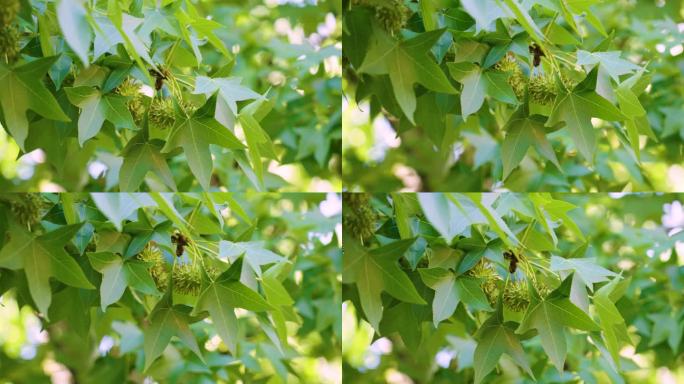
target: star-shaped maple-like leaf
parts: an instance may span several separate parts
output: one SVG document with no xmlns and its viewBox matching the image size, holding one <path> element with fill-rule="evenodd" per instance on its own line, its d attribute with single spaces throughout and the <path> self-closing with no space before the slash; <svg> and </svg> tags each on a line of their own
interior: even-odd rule
<svg viewBox="0 0 684 384">
<path fill-rule="evenodd" d="M 197 76 L 195 83 L 194 94 L 203 94 L 207 96 L 211 96 L 217 92 L 220 99 L 227 104 L 230 110 L 234 115 L 238 115 L 237 106 L 237 101 L 240 101 L 260 98 L 261 95 L 241 84 L 241 78 L 235 77 L 215 78 L 211 78 L 204 76 Z"/>
<path fill-rule="evenodd" d="M 592 163 L 596 145 L 596 135 L 590 118 L 595 117 L 610 121 L 618 121 L 626 119 L 619 109 L 595 92 L 598 70 L 598 66 L 589 73 L 585 79 L 571 90 L 565 89 L 560 80 L 557 81 L 558 87 L 561 91 L 556 98 L 552 112 L 545 125 L 550 127 L 560 123 L 565 123 L 577 148 L 584 158 Z"/>
<path fill-rule="evenodd" d="M 28 134 L 28 121 L 26 115 L 28 108 L 46 118 L 61 121 L 70 121 L 53 96 L 43 83 L 42 80 L 47 72 L 60 56 L 53 56 L 39 59 L 11 68 L 0 62 L 0 102 L 7 128 L 19 146 L 23 150 L 25 141 Z"/>
<path fill-rule="evenodd" d="M 345 244 L 343 283 L 356 283 L 359 293 L 362 308 L 370 324 L 378 331 L 383 312 L 381 294 L 384 290 L 391 295 L 405 302 L 419 304 L 426 304 L 407 275 L 400 269 L 397 260 L 408 250 L 416 239 L 410 239 L 400 240 L 378 248 L 368 250 L 352 239 Z"/>
<path fill-rule="evenodd" d="M 529 282 L 529 290 L 531 294 L 530 304 L 516 333 L 521 334 L 531 329 L 536 329 L 539 334 L 543 348 L 559 372 L 563 371 L 567 351 L 565 327 L 570 327 L 581 330 L 590 331 L 600 331 L 599 326 L 585 313 L 568 299 L 571 286 L 572 274 L 570 274 L 557 289 L 544 298 L 540 298 L 535 287 Z"/>
<path fill-rule="evenodd" d="M 402 110 L 408 119 L 413 123 L 416 106 L 416 97 L 413 89 L 414 84 L 418 83 L 433 91 L 452 94 L 457 92 L 439 66 L 428 54 L 433 45 L 438 41 L 445 31 L 444 29 L 436 30 L 424 33 L 405 41 L 398 42 L 379 27 L 374 27 L 370 40 L 368 52 L 359 69 L 359 73 L 366 73 L 374 75 L 380 75 L 389 74 L 395 97 Z"/>
<path fill-rule="evenodd" d="M 172 301 L 172 280 L 170 279 L 170 283 L 167 292 L 164 296 L 157 304 L 148 317 L 149 324 L 143 332 L 144 338 L 145 366 L 145 372 L 152 364 L 164 351 L 171 340 L 172 336 L 176 336 L 203 361 L 204 360 L 195 337 L 189 327 L 189 323 L 199 320 L 190 316 L 191 307 L 183 305 L 174 305 Z"/>
<path fill-rule="evenodd" d="M 213 168 L 213 163 L 209 147 L 210 143 L 230 149 L 244 149 L 244 145 L 229 129 L 221 125 L 212 115 L 214 110 L 216 100 L 213 96 L 205 105 L 190 116 L 182 114 L 177 115 L 176 123 L 170 133 L 166 143 L 161 152 L 166 153 L 177 147 L 182 147 L 187 158 L 190 169 L 205 190 L 210 189 L 210 181 Z"/>
<path fill-rule="evenodd" d="M 52 297 L 49 280 L 51 276 L 66 284 L 78 288 L 91 289 L 95 288 L 86 277 L 81 268 L 73 257 L 66 253 L 64 246 L 77 234 L 83 223 L 64 226 L 42 235 L 36 236 L 17 224 L 11 225 L 9 233 L 10 239 L 0 251 L 0 267 L 12 269 L 24 269 L 28 283 L 29 291 L 39 311 L 47 317 Z"/>
</svg>

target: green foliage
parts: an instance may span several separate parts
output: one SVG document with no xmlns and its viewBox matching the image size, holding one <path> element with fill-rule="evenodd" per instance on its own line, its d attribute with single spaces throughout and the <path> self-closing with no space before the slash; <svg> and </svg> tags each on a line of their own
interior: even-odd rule
<svg viewBox="0 0 684 384">
<path fill-rule="evenodd" d="M 120 376 L 137 383 L 152 379 L 158 382 L 328 382 L 338 377 L 333 365 L 339 364 L 339 340 L 341 336 L 339 286 L 335 284 L 341 271 L 341 244 L 335 227 L 340 224 L 339 210 L 325 216 L 319 208 L 326 195 L 228 194 L 65 193 L 61 194 L 0 194 L 0 297 L 3 322 L 16 323 L 9 316 L 13 307 L 31 316 L 35 324 L 46 331 L 45 340 L 30 346 L 37 349 L 35 358 L 21 357 L 13 348 L 25 342 L 0 332 L 1 380 L 28 379 L 7 366 L 42 367 L 48 360 L 62 365 L 75 382 L 111 382 Z M 110 340 L 113 345 L 98 353 L 102 340 Z M 19 330 L 17 338 L 30 330 Z M 49 372 L 40 374 L 42 383 Z M 328 197 L 329 204 L 340 198 Z"/>
<path fill-rule="evenodd" d="M 0 161 L 6 164 L 0 173 L 0 189 L 12 191 L 64 190 L 69 191 L 196 191 L 219 190 L 229 185 L 232 190 L 339 190 L 341 125 L 340 88 L 339 6 L 334 3 L 266 6 L 263 1 L 253 0 L 239 4 L 199 3 L 179 1 L 95 2 L 60 0 L 55 2 L 6 0 L 0 7 L 0 112 Z"/>
<path fill-rule="evenodd" d="M 630 195 L 625 196 L 548 194 L 437 194 L 377 194 L 369 201 L 376 214 L 374 234 L 361 243 L 346 236 L 343 280 L 345 331 L 343 346 L 345 381 L 382 382 L 385 375 L 406 376 L 415 382 L 498 382 L 503 379 L 524 382 L 640 382 L 663 366 L 671 368 L 675 376 L 684 356 L 681 280 L 683 272 L 681 250 L 675 255 L 673 250 L 682 237 L 668 228 L 683 226 L 680 203 L 665 206 L 666 216 L 659 227 L 663 206 L 682 196 Z M 405 239 L 399 229 L 406 224 L 412 237 Z"/>
<path fill-rule="evenodd" d="M 344 14 L 344 93 L 350 97 L 345 105 L 344 170 L 345 185 L 349 190 L 380 191 L 478 191 L 502 188 L 515 191 L 680 190 L 679 181 L 667 177 L 666 170 L 679 170 L 682 142 L 680 118 L 682 77 L 680 47 L 664 40 L 681 42 L 681 32 L 674 31 L 684 15 L 680 0 L 661 7 L 646 2 L 544 1 L 495 0 L 450 2 L 438 0 L 401 3 L 411 14 L 400 30 L 389 30 L 372 1 L 349 1 Z M 665 36 L 654 36 L 659 27 L 666 32 Z"/>
</svg>

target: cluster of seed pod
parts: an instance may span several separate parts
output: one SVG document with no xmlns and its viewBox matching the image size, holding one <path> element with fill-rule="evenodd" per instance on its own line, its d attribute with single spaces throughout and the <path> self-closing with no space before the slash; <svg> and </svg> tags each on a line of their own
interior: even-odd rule
<svg viewBox="0 0 684 384">
<path fill-rule="evenodd" d="M 520 99 L 524 98 L 525 91 L 527 88 L 531 100 L 537 104 L 546 105 L 552 104 L 558 94 L 558 88 L 554 76 L 550 74 L 534 74 L 527 78 L 517 62 L 514 56 L 507 54 L 496 64 L 494 68 L 499 71 L 509 73 L 508 82 L 516 95 Z M 561 75 L 560 77 L 565 87 L 570 88 L 574 85 L 567 77 Z"/>
<path fill-rule="evenodd" d="M 520 280 L 507 284 L 503 294 L 503 304 L 509 309 L 516 312 L 521 312 L 526 310 L 530 302 L 530 295 L 529 286 L 526 281 Z M 548 295 L 549 291 L 548 287 L 542 283 L 536 282 L 534 285 L 538 293 L 542 298 Z"/>
<path fill-rule="evenodd" d="M 141 84 L 132 78 L 127 78 L 116 88 L 115 92 L 120 95 L 127 97 L 128 101 L 127 106 L 134 120 L 137 124 L 141 124 L 143 120 L 146 108 L 145 103 L 145 96 L 141 92 Z M 151 102 L 149 108 L 149 122 L 151 126 L 161 129 L 173 127 L 176 121 L 176 116 L 174 102 L 171 98 L 154 97 Z M 184 100 L 177 101 L 182 109 L 187 113 L 192 113 L 196 109 L 194 105 Z"/>
<path fill-rule="evenodd" d="M 502 279 L 495 270 L 493 265 L 488 259 L 482 258 L 471 269 L 466 272 L 467 276 L 473 277 L 481 279 L 481 286 L 490 303 L 495 303 L 499 294 L 498 282 Z"/>
<path fill-rule="evenodd" d="M 529 306 L 530 298 L 527 282 L 523 281 L 516 281 L 511 283 L 507 284 L 503 294 L 503 301 L 505 306 L 509 309 L 516 312 L 522 312 Z"/>
<path fill-rule="evenodd" d="M 17 27 L 14 22 L 21 6 L 19 0 L 0 0 L 0 52 L 5 60 L 9 63 L 13 63 L 18 56 L 20 50 L 19 45 L 19 32 Z"/>
<path fill-rule="evenodd" d="M 375 17 L 386 31 L 394 35 L 398 33 L 406 24 L 411 13 L 402 0 L 353 0 L 354 5 L 369 7 L 374 11 Z"/>
<path fill-rule="evenodd" d="M 116 94 L 126 97 L 128 100 L 127 105 L 130 112 L 136 123 L 140 123 L 143 119 L 145 111 L 144 95 L 141 92 L 141 85 L 132 78 L 128 77 L 114 90 Z"/>
<path fill-rule="evenodd" d="M 200 293 L 202 281 L 202 275 L 200 267 L 198 264 L 190 262 L 185 263 L 176 262 L 171 269 L 174 292 L 189 295 L 197 295 Z M 140 260 L 149 263 L 149 271 L 158 289 L 163 292 L 168 288 L 168 280 L 169 278 L 168 265 L 164 258 L 163 253 L 155 243 L 148 243 L 142 251 L 136 256 Z M 212 279 L 218 275 L 218 271 L 210 266 L 207 270 L 207 273 Z"/>
<path fill-rule="evenodd" d="M 199 266 L 189 263 L 182 264 L 174 264 L 172 275 L 175 293 L 176 292 L 189 295 L 197 295 L 200 293 L 201 285 L 201 273 Z"/>
<path fill-rule="evenodd" d="M 137 256 L 139 260 L 146 262 L 150 265 L 148 269 L 157 287 L 161 291 L 165 291 L 168 284 L 168 274 L 165 261 L 162 252 L 156 244 L 149 242 Z"/>
<path fill-rule="evenodd" d="M 513 56 L 507 53 L 494 67 L 495 70 L 509 74 L 508 81 L 509 84 L 518 98 L 518 99 L 522 99 L 525 93 L 525 89 L 527 85 L 527 80 L 518 64 Z"/>
<path fill-rule="evenodd" d="M 46 203 L 39 194 L 27 193 L 20 193 L 18 194 L 13 194 L 8 200 L 13 217 L 21 224 L 32 227 L 39 223 L 43 215 L 43 211 L 46 205 Z"/>
<path fill-rule="evenodd" d="M 502 279 L 496 271 L 493 264 L 488 260 L 483 258 L 470 269 L 466 273 L 467 276 L 474 277 L 481 280 L 481 287 L 491 305 L 494 305 L 500 297 L 500 289 L 503 288 L 503 293 L 502 297 L 504 306 L 508 309 L 515 312 L 522 312 L 528 308 L 530 301 L 530 294 L 527 282 L 523 280 L 517 280 L 506 284 L 502 284 Z M 549 292 L 548 287 L 542 283 L 534 283 L 535 286 L 540 296 L 545 297 Z"/>
<path fill-rule="evenodd" d="M 358 239 L 363 240 L 370 238 L 373 234 L 374 230 L 376 215 L 370 204 L 370 195 L 366 193 L 344 193 L 343 218 L 343 225 L 345 232 L 353 236 Z"/>
</svg>

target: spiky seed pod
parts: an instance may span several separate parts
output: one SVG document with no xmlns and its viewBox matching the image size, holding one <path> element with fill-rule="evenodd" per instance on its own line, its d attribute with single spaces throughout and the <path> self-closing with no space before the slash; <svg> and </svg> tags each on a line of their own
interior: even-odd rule
<svg viewBox="0 0 684 384">
<path fill-rule="evenodd" d="M 201 271 L 195 266 L 191 264 L 175 264 L 173 270 L 173 275 L 172 275 L 174 286 L 174 291 L 180 293 L 188 295 L 198 295 L 201 287 Z"/>
<path fill-rule="evenodd" d="M 511 87 L 518 98 L 521 99 L 524 97 L 525 89 L 527 81 L 520 67 L 513 56 L 507 53 L 495 66 L 495 69 L 499 71 L 509 73 L 508 83 Z"/>
<path fill-rule="evenodd" d="M 161 129 L 165 129 L 173 127 L 176 121 L 175 107 L 173 99 L 169 98 L 155 98 L 150 105 L 149 118 L 151 124 Z M 177 100 L 178 104 L 183 111 L 188 114 L 192 114 L 196 109 L 194 105 L 184 100 Z"/>
<path fill-rule="evenodd" d="M 358 239 L 364 240 L 369 238 L 373 235 L 376 216 L 370 205 L 370 195 L 365 193 L 344 193 L 343 218 L 343 225 L 345 232 L 353 236 Z"/>
<path fill-rule="evenodd" d="M 406 24 L 411 14 L 410 9 L 406 7 L 402 0 L 354 0 L 354 5 L 365 6 L 373 9 L 376 18 L 384 29 L 394 35 L 400 31 Z"/>
<path fill-rule="evenodd" d="M 536 76 L 532 76 L 529 81 L 529 94 L 531 99 L 535 102 L 539 104 L 545 105 L 553 103 L 557 95 L 557 90 L 555 80 L 553 76 L 545 75 L 540 75 Z"/>
<path fill-rule="evenodd" d="M 537 282 L 535 285 L 536 288 L 541 298 L 545 298 L 551 291 L 545 284 L 541 282 Z"/>
<path fill-rule="evenodd" d="M 45 207 L 45 202 L 39 194 L 25 193 L 13 195 L 10 201 L 10 207 L 13 217 L 15 217 L 17 221 L 23 225 L 28 225 L 32 227 L 39 223 L 43 215 L 43 210 Z"/>
<path fill-rule="evenodd" d="M 529 306 L 530 298 L 527 283 L 523 281 L 515 281 L 515 282 L 508 284 L 505 288 L 503 295 L 503 302 L 505 307 L 516 312 L 522 312 Z"/>
<path fill-rule="evenodd" d="M 10 26 L 0 27 L 0 55 L 4 58 L 6 58 L 9 63 L 13 63 L 16 59 L 20 51 L 19 42 L 19 33 L 17 28 L 13 25 L 8 25 Z"/>
<path fill-rule="evenodd" d="M 471 269 L 466 272 L 467 276 L 478 278 L 482 280 L 481 286 L 490 303 L 495 303 L 498 296 L 498 286 L 497 282 L 502 279 L 495 271 L 493 266 L 489 260 L 482 258 Z"/>
<path fill-rule="evenodd" d="M 149 117 L 150 123 L 162 129 L 169 128 L 173 126 L 175 122 L 175 113 L 172 99 L 164 98 L 165 99 L 155 98 L 150 105 Z"/>
<path fill-rule="evenodd" d="M 128 108 L 136 123 L 140 123 L 144 116 L 145 111 L 144 100 L 144 96 L 141 92 L 141 85 L 132 78 L 127 78 L 115 89 L 115 93 L 128 98 Z"/>
<path fill-rule="evenodd" d="M 168 274 L 165 261 L 161 251 L 154 243 L 148 243 L 142 251 L 136 256 L 140 260 L 150 263 L 149 271 L 157 287 L 161 291 L 165 291 L 168 284 Z"/>
<path fill-rule="evenodd" d="M 9 26 L 14 20 L 16 16 L 20 10 L 20 0 L 0 0 L 0 26 Z"/>
</svg>

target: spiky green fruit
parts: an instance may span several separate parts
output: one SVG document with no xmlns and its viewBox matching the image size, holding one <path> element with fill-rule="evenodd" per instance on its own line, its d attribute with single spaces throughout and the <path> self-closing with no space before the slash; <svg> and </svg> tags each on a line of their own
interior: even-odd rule
<svg viewBox="0 0 684 384">
<path fill-rule="evenodd" d="M 527 82 L 527 80 L 514 56 L 507 54 L 495 65 L 495 69 L 509 74 L 509 76 L 507 80 L 509 84 L 518 98 L 519 99 L 523 99 Z"/>
<path fill-rule="evenodd" d="M 507 285 L 506 286 L 503 295 L 503 302 L 505 307 L 515 312 L 522 312 L 529 306 L 530 298 L 527 283 L 523 281 L 516 281 Z"/>
<path fill-rule="evenodd" d="M 168 284 L 168 273 L 163 255 L 160 249 L 154 243 L 148 243 L 142 251 L 136 256 L 140 260 L 150 264 L 149 271 L 157 287 L 161 291 L 165 291 Z"/>
<path fill-rule="evenodd" d="M 174 265 L 172 277 L 174 285 L 174 291 L 182 294 L 191 295 L 198 295 L 201 287 L 201 272 L 199 268 L 193 264 L 187 263 L 185 264 L 178 264 Z"/>
<path fill-rule="evenodd" d="M 16 16 L 20 10 L 20 0 L 0 0 L 0 26 L 9 26 L 14 20 Z"/>
<path fill-rule="evenodd" d="M 498 296 L 499 289 L 498 288 L 498 283 L 501 279 L 499 275 L 495 271 L 494 267 L 488 259 L 482 258 L 471 269 L 466 272 L 466 276 L 474 277 L 481 280 L 481 286 L 490 303 L 495 303 Z"/>
<path fill-rule="evenodd" d="M 43 216 L 43 211 L 46 204 L 42 197 L 38 194 L 30 193 L 20 193 L 11 195 L 9 202 L 11 211 L 13 216 L 20 224 L 32 227 L 39 223 Z"/>
<path fill-rule="evenodd" d="M 344 193 L 343 198 L 344 202 L 343 209 L 343 225 L 345 232 L 358 239 L 364 240 L 369 238 L 374 235 L 376 215 L 370 204 L 370 195 L 366 193 Z"/>
<path fill-rule="evenodd" d="M 19 33 L 15 25 L 8 25 L 10 26 L 0 27 L 0 54 L 2 58 L 6 58 L 7 62 L 12 63 L 16 60 L 18 56 L 20 51 L 19 42 Z"/>
<path fill-rule="evenodd" d="M 411 13 L 402 0 L 354 0 L 355 5 L 370 7 L 375 12 L 375 17 L 383 28 L 384 29 L 392 34 L 398 33 L 406 24 Z"/>
</svg>

